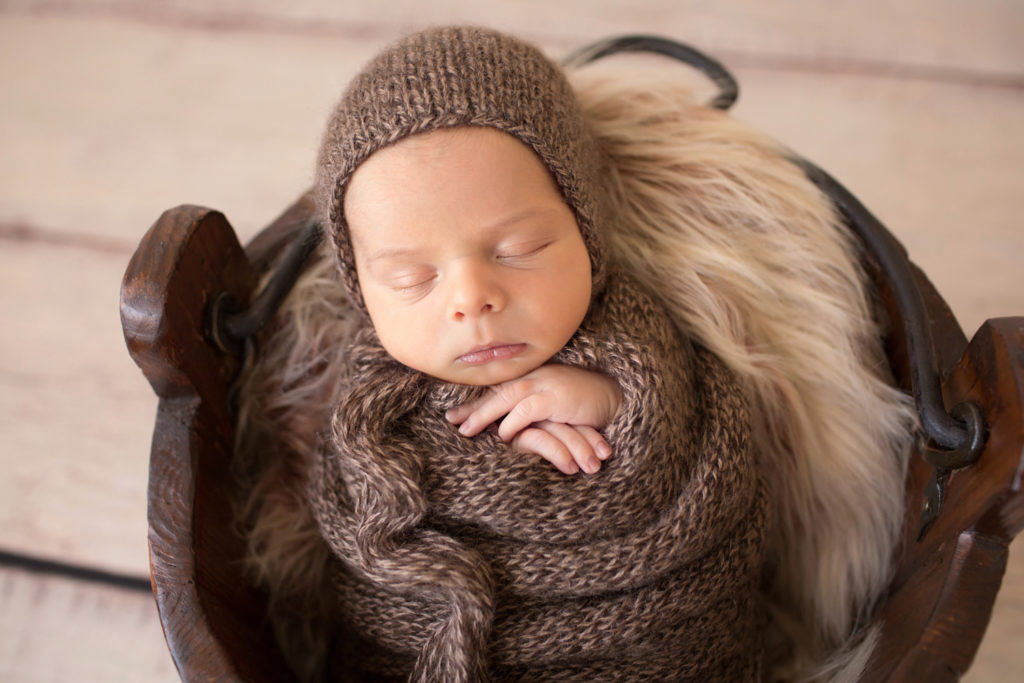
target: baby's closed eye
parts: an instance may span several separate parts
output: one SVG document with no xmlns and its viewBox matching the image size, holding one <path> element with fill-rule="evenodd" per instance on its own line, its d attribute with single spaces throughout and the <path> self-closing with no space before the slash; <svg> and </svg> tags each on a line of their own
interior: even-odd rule
<svg viewBox="0 0 1024 683">
<path fill-rule="evenodd" d="M 495 255 L 497 260 L 505 262 L 513 262 L 522 260 L 526 260 L 539 255 L 552 243 L 550 240 L 541 240 L 514 244 L 501 247 L 497 250 Z"/>
<path fill-rule="evenodd" d="M 395 291 L 402 293 L 417 293 L 433 284 L 437 277 L 436 271 L 429 269 L 418 269 L 414 270 L 406 270 L 394 272 L 385 278 L 385 284 Z"/>
</svg>

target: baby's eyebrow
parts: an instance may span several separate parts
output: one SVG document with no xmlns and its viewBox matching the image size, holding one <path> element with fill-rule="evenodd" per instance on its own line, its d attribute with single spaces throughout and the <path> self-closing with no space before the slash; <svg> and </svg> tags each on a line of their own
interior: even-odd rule
<svg viewBox="0 0 1024 683">
<path fill-rule="evenodd" d="M 391 248 L 383 248 L 374 252 L 368 256 L 366 260 L 367 264 L 374 263 L 383 260 L 392 259 L 407 258 L 415 256 L 419 253 L 419 249 L 411 247 L 395 247 Z"/>
<path fill-rule="evenodd" d="M 484 229 L 490 232 L 495 232 L 521 222 L 545 216 L 546 214 L 557 213 L 558 209 L 550 206 L 533 206 L 514 213 L 498 220 Z"/>
</svg>

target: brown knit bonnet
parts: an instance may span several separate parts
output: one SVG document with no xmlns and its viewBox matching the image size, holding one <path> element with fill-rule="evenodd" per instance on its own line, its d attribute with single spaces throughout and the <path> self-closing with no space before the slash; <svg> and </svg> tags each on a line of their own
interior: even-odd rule
<svg viewBox="0 0 1024 683">
<path fill-rule="evenodd" d="M 596 150 L 575 95 L 562 70 L 532 45 L 490 30 L 468 27 L 431 28 L 407 37 L 378 55 L 354 78 L 331 117 L 319 153 L 315 196 L 321 216 L 335 243 L 342 276 L 354 304 L 363 307 L 343 206 L 347 185 L 354 170 L 374 152 L 407 137 L 435 129 L 468 126 L 490 127 L 511 134 L 532 149 L 548 168 L 575 216 L 590 256 L 594 292 L 599 292 L 605 271 L 599 223 Z"/>
</svg>

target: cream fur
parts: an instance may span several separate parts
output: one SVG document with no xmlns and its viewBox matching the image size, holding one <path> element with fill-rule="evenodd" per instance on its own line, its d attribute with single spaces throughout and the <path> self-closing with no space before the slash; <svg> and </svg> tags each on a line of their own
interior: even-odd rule
<svg viewBox="0 0 1024 683">
<path fill-rule="evenodd" d="M 587 71 L 576 74 L 575 84 L 606 156 L 619 223 L 610 249 L 670 305 L 680 326 L 725 360 L 743 378 L 755 409 L 755 446 L 775 498 L 779 570 L 772 591 L 773 608 L 793 617 L 779 622 L 801 624 L 793 639 L 798 646 L 795 678 L 816 677 L 815 664 L 849 638 L 855 626 L 865 620 L 890 577 L 892 553 L 903 518 L 904 472 L 914 417 L 910 400 L 887 382 L 878 323 L 873 319 L 855 244 L 828 201 L 786 157 L 786 151 L 765 136 L 719 112 L 695 105 L 687 88 L 667 82 L 649 83 Z"/>
<path fill-rule="evenodd" d="M 903 480 L 913 417 L 910 401 L 886 381 L 886 369 L 856 247 L 828 202 L 786 157 L 786 151 L 762 135 L 719 112 L 695 105 L 687 87 L 667 82 L 645 83 L 588 69 L 572 77 L 606 160 L 612 203 L 618 219 L 609 250 L 665 301 L 683 329 L 724 359 L 743 380 L 755 409 L 755 444 L 775 499 L 777 570 L 770 594 L 771 608 L 795 650 L 775 663 L 777 680 L 855 680 L 875 640 L 859 632 L 889 579 L 892 552 L 903 516 Z M 253 579 L 269 588 L 285 621 L 316 613 L 316 600 L 298 589 L 322 584 L 327 557 L 303 497 L 302 471 L 334 404 L 339 353 L 351 331 L 352 307 L 345 299 L 331 255 L 325 247 L 298 282 L 269 332 L 261 336 L 259 360 L 246 376 L 242 394 L 237 450 L 245 497 L 238 513 L 248 528 Z"/>
</svg>

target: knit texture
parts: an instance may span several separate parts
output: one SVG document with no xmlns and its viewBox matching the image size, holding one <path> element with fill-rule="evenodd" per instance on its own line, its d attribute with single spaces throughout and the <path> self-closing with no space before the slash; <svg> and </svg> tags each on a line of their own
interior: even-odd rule
<svg viewBox="0 0 1024 683">
<path fill-rule="evenodd" d="M 390 359 L 368 327 L 359 332 L 347 355 L 346 394 L 333 418 L 333 435 L 319 452 L 309 483 L 312 507 L 322 533 L 335 556 L 335 599 L 342 632 L 336 647 L 334 676 L 344 680 L 482 681 L 486 680 L 593 681 L 757 680 L 760 675 L 762 617 L 758 599 L 766 524 L 766 497 L 749 448 L 749 417 L 741 388 L 719 360 L 683 339 L 660 307 L 629 279 L 612 276 L 578 333 L 553 361 L 612 375 L 623 391 L 624 405 L 604 433 L 615 452 L 597 475 L 565 476 L 535 455 L 517 452 L 489 431 L 467 439 L 443 418 L 445 410 L 472 398 L 481 389 L 444 383 L 411 370 Z"/>
<path fill-rule="evenodd" d="M 595 147 L 574 93 L 561 69 L 530 44 L 494 31 L 467 27 L 446 27 L 415 33 L 379 54 L 353 79 L 330 119 L 320 148 L 316 181 L 317 203 L 336 245 L 342 275 L 352 301 L 363 306 L 344 211 L 344 194 L 355 169 L 376 151 L 412 135 L 437 129 L 464 126 L 491 127 L 512 135 L 532 149 L 550 170 L 569 206 L 573 209 L 590 255 L 595 291 L 600 290 L 604 271 L 598 201 L 595 175 L 599 167 Z"/>
</svg>

